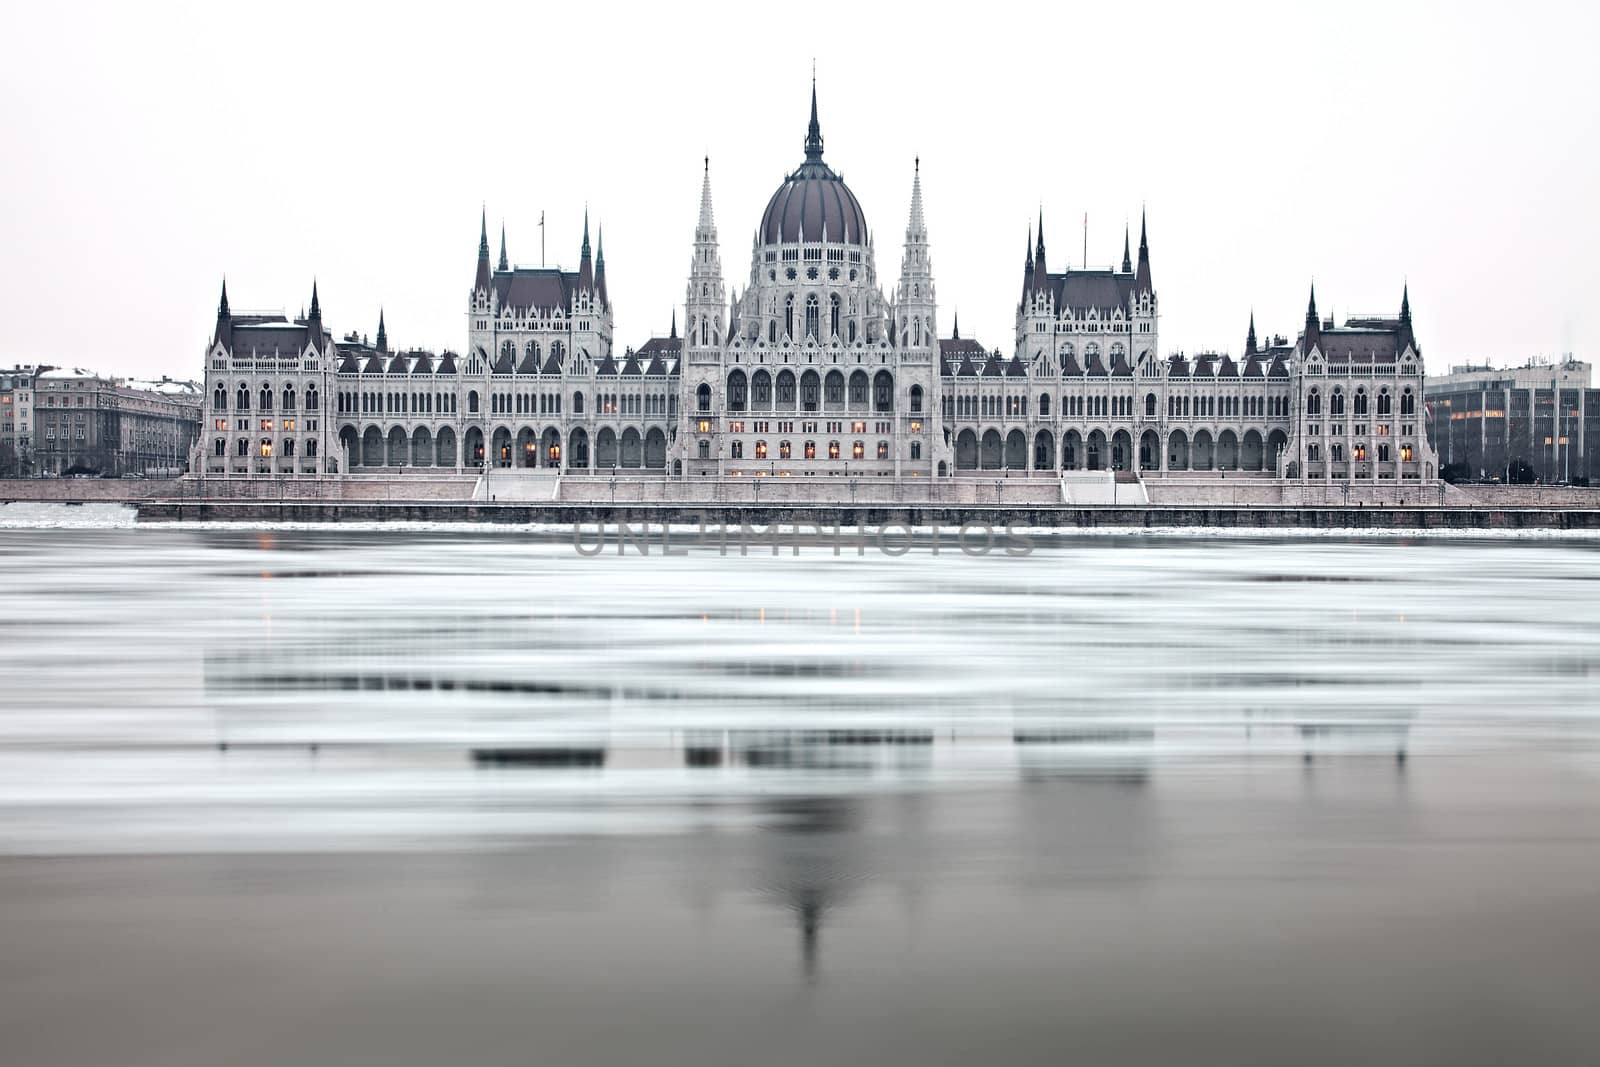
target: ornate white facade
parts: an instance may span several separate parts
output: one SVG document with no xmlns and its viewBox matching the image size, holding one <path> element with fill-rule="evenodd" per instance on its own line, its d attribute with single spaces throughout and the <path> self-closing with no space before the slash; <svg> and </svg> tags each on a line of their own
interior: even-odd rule
<svg viewBox="0 0 1600 1067">
<path fill-rule="evenodd" d="M 741 292 L 725 285 L 707 159 L 684 300 L 684 330 L 616 355 L 602 241 L 591 255 L 587 217 L 578 271 L 511 266 L 503 231 L 498 266 L 491 269 L 486 217 L 481 225 L 476 274 L 468 297 L 466 353 L 390 352 L 381 316 L 375 346 L 353 334 L 338 343 L 324 330 L 315 289 L 308 317 L 232 315 L 224 293 L 207 359 L 208 407 L 197 469 L 224 476 L 383 472 L 411 466 L 470 472 L 497 466 L 689 479 L 747 477 L 939 479 L 991 471 L 1036 477 L 1077 470 L 1238 471 L 1299 481 L 1433 480 L 1438 470 L 1420 421 L 1424 366 L 1412 334 L 1408 297 L 1397 316 L 1359 318 L 1337 327 L 1316 317 L 1314 294 L 1300 338 L 1257 344 L 1253 316 L 1243 354 L 1162 355 L 1147 229 L 1142 220 L 1136 261 L 1127 234 L 1120 268 L 1048 271 L 1043 222 L 1028 239 L 1011 356 L 952 333 L 942 339 L 919 165 L 915 165 L 898 281 L 884 291 L 864 211 L 841 177 L 825 161 L 814 85 L 804 160 L 772 196 L 752 239 L 750 272 Z"/>
</svg>

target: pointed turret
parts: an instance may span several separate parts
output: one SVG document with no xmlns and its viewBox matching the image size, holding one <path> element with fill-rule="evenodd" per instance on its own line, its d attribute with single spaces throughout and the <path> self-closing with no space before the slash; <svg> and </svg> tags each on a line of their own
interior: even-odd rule
<svg viewBox="0 0 1600 1067">
<path fill-rule="evenodd" d="M 477 268 L 474 289 L 480 291 L 487 291 L 490 287 L 491 282 L 490 271 L 490 255 L 486 224 L 486 205 L 482 211 L 480 229 L 480 242 L 478 251 Z"/>
<path fill-rule="evenodd" d="M 1048 289 L 1045 243 L 1041 208 L 1039 215 L 1038 231 L 1033 268 L 1033 288 L 1037 291 L 1042 292 Z"/>
<path fill-rule="evenodd" d="M 821 162 L 823 153 L 823 139 L 820 133 L 817 104 L 816 81 L 814 73 L 811 101 L 810 118 L 805 146 L 806 162 Z"/>
<path fill-rule="evenodd" d="M 320 349 L 322 346 L 324 337 L 317 283 L 314 278 L 309 313 L 305 319 L 307 330 L 308 339 L 310 343 Z"/>
<path fill-rule="evenodd" d="M 1147 230 L 1145 214 L 1142 209 L 1141 214 L 1141 238 L 1138 253 L 1138 260 L 1136 276 L 1136 290 L 1141 291 L 1148 291 L 1153 293 L 1147 236 Z"/>
<path fill-rule="evenodd" d="M 579 289 L 583 291 L 592 291 L 594 287 L 594 277 L 590 238 L 588 212 L 586 207 L 584 217 L 584 228 L 580 255 L 579 278 Z"/>
<path fill-rule="evenodd" d="M 377 330 L 376 341 L 376 350 L 381 353 L 388 353 L 388 348 L 386 330 L 383 310 L 380 307 L 380 318 Z"/>
<path fill-rule="evenodd" d="M 959 327 L 959 312 L 957 311 L 953 314 L 952 329 L 952 340 L 960 340 Z"/>
<path fill-rule="evenodd" d="M 701 199 L 695 239 L 698 242 L 715 242 L 716 238 L 711 187 L 709 175 L 709 155 L 704 158 L 704 167 Z"/>
<path fill-rule="evenodd" d="M 602 306 L 609 306 L 609 302 L 606 279 L 605 264 L 603 249 L 603 224 L 598 228 L 597 237 L 595 271 L 596 269 L 596 287 L 598 299 Z"/>
<path fill-rule="evenodd" d="M 1310 289 L 1310 294 L 1304 329 L 1304 351 L 1308 352 L 1317 345 L 1320 339 L 1321 326 L 1317 311 L 1315 300 L 1315 288 L 1313 282 Z"/>
<path fill-rule="evenodd" d="M 1409 288 L 1407 283 L 1403 289 L 1402 301 L 1399 322 L 1399 328 L 1396 339 L 1397 349 L 1402 352 L 1409 347 L 1415 350 L 1415 340 L 1413 331 L 1412 318 L 1409 302 Z"/>
<path fill-rule="evenodd" d="M 1130 236 L 1129 227 L 1125 224 L 1125 233 L 1124 252 L 1121 269 L 1122 273 L 1132 273 L 1133 269 L 1130 252 Z"/>
<path fill-rule="evenodd" d="M 506 231 L 504 221 L 502 221 L 502 229 L 499 259 L 497 269 L 502 272 L 510 269 L 507 252 Z"/>
<path fill-rule="evenodd" d="M 214 334 L 214 341 L 227 339 L 231 328 L 231 314 L 226 287 L 225 276 L 222 282 L 220 299 L 217 314 L 216 328 Z"/>
<path fill-rule="evenodd" d="M 669 339 L 677 339 L 678 336 L 676 326 L 676 309 L 674 308 L 672 312 L 671 324 L 669 336 Z"/>
<path fill-rule="evenodd" d="M 1024 300 L 1032 292 L 1034 280 L 1033 237 L 1030 226 L 1028 237 L 1025 247 L 1025 264 L 1023 286 L 1023 294 Z"/>
<path fill-rule="evenodd" d="M 1258 344 L 1254 321 L 1253 310 L 1252 311 L 1250 317 L 1245 348 L 1245 355 L 1250 356 L 1258 354 Z"/>
</svg>

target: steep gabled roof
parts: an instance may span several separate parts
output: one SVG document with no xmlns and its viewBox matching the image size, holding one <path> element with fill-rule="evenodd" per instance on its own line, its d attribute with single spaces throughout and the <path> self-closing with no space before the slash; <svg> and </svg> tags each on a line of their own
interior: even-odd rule
<svg viewBox="0 0 1600 1067">
<path fill-rule="evenodd" d="M 571 294 L 578 286 L 578 274 L 553 268 L 518 268 L 512 270 L 495 272 L 492 281 L 493 290 L 497 295 L 499 308 L 506 307 L 547 311 L 558 309 L 566 312 L 571 306 Z"/>
</svg>

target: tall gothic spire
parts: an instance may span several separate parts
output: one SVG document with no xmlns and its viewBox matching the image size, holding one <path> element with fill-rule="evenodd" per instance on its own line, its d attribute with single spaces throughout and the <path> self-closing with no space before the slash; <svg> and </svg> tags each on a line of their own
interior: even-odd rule
<svg viewBox="0 0 1600 1067">
<path fill-rule="evenodd" d="M 480 224 L 480 242 L 478 250 L 476 278 L 474 288 L 480 291 L 487 291 L 490 287 L 490 257 L 486 223 L 486 204 L 482 209 Z"/>
<path fill-rule="evenodd" d="M 1409 303 L 1409 291 L 1408 282 L 1403 286 L 1403 294 L 1400 315 L 1400 322 L 1406 325 L 1410 325 L 1411 321 L 1411 311 Z"/>
<path fill-rule="evenodd" d="M 219 316 L 228 316 L 230 311 L 226 288 L 225 275 L 222 281 L 220 302 L 218 309 Z"/>
<path fill-rule="evenodd" d="M 603 223 L 598 227 L 597 236 L 595 268 L 596 273 L 595 280 L 597 295 L 601 306 L 609 306 L 603 246 Z"/>
<path fill-rule="evenodd" d="M 709 170 L 709 155 L 704 158 L 704 169 L 699 217 L 696 229 L 696 241 L 714 241 L 716 237 Z"/>
<path fill-rule="evenodd" d="M 957 310 L 954 314 L 952 324 L 952 340 L 960 340 L 959 327 L 959 313 Z"/>
<path fill-rule="evenodd" d="M 676 339 L 678 336 L 676 326 L 676 310 L 674 306 L 672 311 L 671 326 L 669 335 L 669 339 Z"/>
<path fill-rule="evenodd" d="M 592 262 L 588 211 L 586 206 L 584 214 L 584 226 L 580 257 L 579 280 L 579 290 L 593 291 L 594 286 L 593 262 Z"/>
<path fill-rule="evenodd" d="M 506 231 L 504 221 L 502 221 L 502 228 L 500 250 L 498 265 L 497 269 L 500 271 L 509 271 L 509 265 L 507 253 Z"/>
<path fill-rule="evenodd" d="M 1310 288 L 1310 294 L 1304 329 L 1304 343 L 1305 351 L 1308 351 L 1317 344 L 1320 338 L 1321 326 L 1315 300 L 1315 287 L 1313 282 Z"/>
<path fill-rule="evenodd" d="M 217 313 L 217 321 L 213 341 L 221 341 L 228 335 L 231 325 L 231 316 L 226 287 L 225 275 L 221 287 L 221 295 Z"/>
<path fill-rule="evenodd" d="M 1398 349 L 1402 352 L 1409 348 L 1415 349 L 1415 339 L 1413 330 L 1411 310 L 1409 303 L 1409 288 L 1407 283 L 1403 289 L 1402 303 L 1396 341 Z"/>
<path fill-rule="evenodd" d="M 1132 265 L 1130 251 L 1130 240 L 1129 227 L 1125 224 L 1125 233 L 1124 252 L 1121 270 L 1124 273 L 1132 273 L 1133 268 Z"/>
<path fill-rule="evenodd" d="M 1033 285 L 1036 290 L 1042 291 L 1047 288 L 1047 264 L 1041 206 L 1039 213 L 1038 230 L 1033 268 Z"/>
<path fill-rule="evenodd" d="M 1033 240 L 1032 230 L 1030 225 L 1027 241 L 1025 245 L 1025 264 L 1023 290 L 1024 298 L 1032 290 L 1034 277 Z"/>
<path fill-rule="evenodd" d="M 376 341 L 376 350 L 380 352 L 387 352 L 387 337 L 383 310 L 380 306 L 380 318 L 377 330 Z"/>
<path fill-rule="evenodd" d="M 813 84 L 812 89 L 810 118 L 805 146 L 806 158 L 807 162 L 820 162 L 823 154 L 823 141 L 820 131 L 818 116 L 815 72 L 813 72 Z"/>
<path fill-rule="evenodd" d="M 1136 277 L 1136 286 L 1139 291 L 1153 291 L 1147 236 L 1147 229 L 1145 213 L 1142 208 L 1141 213 L 1141 238 L 1138 255 L 1138 261 Z"/>
<path fill-rule="evenodd" d="M 915 240 L 921 242 L 926 242 L 926 231 L 920 182 L 920 157 L 915 157 L 914 162 L 914 175 L 910 214 L 907 233 L 908 242 Z"/>
<path fill-rule="evenodd" d="M 1258 345 L 1253 313 L 1253 308 L 1250 315 L 1249 325 L 1244 353 L 1248 356 L 1252 356 L 1258 354 Z"/>
<path fill-rule="evenodd" d="M 316 279 L 314 277 L 309 316 L 310 319 L 320 319 L 320 306 Z"/>
</svg>

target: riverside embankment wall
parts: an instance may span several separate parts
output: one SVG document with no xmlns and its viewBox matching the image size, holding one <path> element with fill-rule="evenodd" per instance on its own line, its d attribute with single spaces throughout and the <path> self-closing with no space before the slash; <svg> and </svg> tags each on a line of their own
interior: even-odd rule
<svg viewBox="0 0 1600 1067">
<path fill-rule="evenodd" d="M 571 525 L 576 524 L 689 525 L 766 527 L 773 523 L 819 527 L 941 526 L 952 531 L 965 523 L 992 528 L 1180 528 L 1309 529 L 1600 530 L 1600 508 L 1308 507 L 1050 506 L 881 504 L 728 506 L 488 503 L 155 500 L 137 503 L 139 522 L 446 522 Z"/>
</svg>

